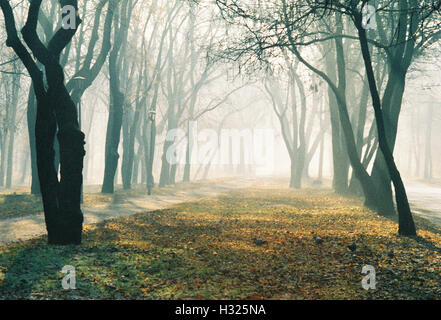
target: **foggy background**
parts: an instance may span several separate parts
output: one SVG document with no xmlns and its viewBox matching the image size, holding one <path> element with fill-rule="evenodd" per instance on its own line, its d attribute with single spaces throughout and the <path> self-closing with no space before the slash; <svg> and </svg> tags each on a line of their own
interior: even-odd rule
<svg viewBox="0 0 441 320">
<path fill-rule="evenodd" d="M 270 129 L 274 131 L 274 170 L 268 176 L 289 178 L 291 171 L 291 161 L 283 139 L 280 123 L 275 113 L 270 94 L 265 89 L 268 75 L 263 69 L 251 75 L 238 69 L 237 64 L 213 60 L 216 44 L 228 34 L 228 28 L 219 20 L 217 8 L 213 3 L 195 7 L 181 1 L 135 1 L 136 8 L 131 19 L 125 51 L 125 77 L 133 77 L 122 81 L 121 88 L 125 96 L 123 126 L 118 152 L 120 156 L 116 173 L 116 184 L 122 184 L 121 167 L 125 134 L 124 127 L 133 121 L 138 90 L 146 90 L 149 79 L 137 89 L 136 80 L 145 61 L 150 78 L 158 56 L 161 34 L 167 26 L 166 18 L 171 9 L 175 14 L 170 29 L 177 35 L 166 34 L 163 55 L 160 62 L 162 66 L 157 108 L 157 134 L 153 172 L 157 184 L 161 170 L 164 140 L 169 129 L 166 122 L 170 100 L 167 90 L 167 77 L 179 77 L 183 90 L 189 90 L 191 73 L 197 78 L 207 71 L 209 80 L 199 88 L 194 109 L 197 114 L 218 104 L 213 110 L 207 111 L 197 120 L 199 130 L 208 129 L 220 130 L 225 129 L 247 130 Z M 417 58 L 408 73 L 405 93 L 399 123 L 397 143 L 394 154 L 400 171 L 406 180 L 423 180 L 429 182 L 438 182 L 441 177 L 441 111 L 439 98 L 441 91 L 441 75 L 438 43 L 424 55 Z M 0 124 L 1 135 L 0 142 L 0 187 L 29 187 L 31 183 L 31 162 L 29 144 L 27 108 L 30 79 L 19 61 L 9 62 L 13 56 L 11 50 L 2 45 L 1 49 Z M 303 176 L 304 184 L 320 179 L 328 181 L 332 179 L 332 156 L 328 90 L 327 85 L 303 66 L 299 64 L 297 72 L 305 87 L 306 103 L 306 121 L 308 148 L 312 146 L 314 139 L 323 132 L 320 143 L 313 152 Z M 81 128 L 86 134 L 86 156 L 84 164 L 84 181 L 86 185 L 99 185 L 103 182 L 105 157 L 106 130 L 109 113 L 109 79 L 107 60 L 98 77 L 86 91 L 81 100 Z M 256 176 L 256 164 L 238 164 L 226 165 L 212 164 L 206 175 L 200 165 L 192 165 L 191 180 L 235 176 Z M 65 70 L 68 80 L 74 73 L 77 54 L 85 55 L 94 17 L 95 0 L 89 0 L 85 12 L 83 35 L 74 37 L 73 44 Z M 135 143 L 134 170 L 132 180 L 134 184 L 145 183 L 146 179 L 140 136 L 145 128 L 142 119 Z M 286 97 L 287 83 L 287 72 L 280 57 L 272 60 L 277 67 L 272 88 L 280 93 L 281 97 Z M 362 89 L 359 71 L 347 68 L 348 94 L 358 96 Z M 187 132 L 187 122 L 190 118 L 188 106 L 181 106 L 183 110 L 177 127 Z M 10 88 L 15 85 L 12 73 L 19 73 L 16 110 L 12 110 L 12 97 Z M 140 118 L 146 119 L 153 93 L 151 88 L 141 106 Z M 373 117 L 373 111 L 369 97 L 367 109 L 367 124 L 363 135 L 368 136 Z M 305 53 L 320 63 L 321 53 L 315 46 L 304 48 Z M 355 117 L 358 100 L 349 100 L 350 113 Z M 184 165 L 178 165 L 175 181 L 182 181 Z M 195 60 L 194 71 L 190 70 L 192 53 Z M 46 2 L 45 11 L 55 10 Z M 0 41 L 4 43 L 6 34 L 2 31 Z M 176 96 L 176 103 L 185 98 Z M 15 10 L 20 13 L 20 3 Z M 173 51 L 168 51 L 173 41 Z M 246 149 L 242 141 L 241 150 Z M 180 146 L 185 149 L 186 141 Z M 190 29 L 193 36 L 189 40 Z M 81 39 L 86 43 L 78 44 Z M 191 49 L 187 46 L 191 41 Z M 300 99 L 297 91 L 298 104 Z"/>
</svg>

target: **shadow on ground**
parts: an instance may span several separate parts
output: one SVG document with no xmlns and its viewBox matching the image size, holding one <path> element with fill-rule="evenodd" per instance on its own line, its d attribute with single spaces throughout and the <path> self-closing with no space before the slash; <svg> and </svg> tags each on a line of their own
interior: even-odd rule
<svg viewBox="0 0 441 320">
<path fill-rule="evenodd" d="M 74 264 L 75 257 L 80 251 L 85 250 L 80 247 L 68 246 L 51 246 L 44 244 L 46 240 L 42 238 L 24 244 L 16 243 L 0 253 L 0 299 L 10 300 L 27 299 L 77 299 L 81 296 L 83 290 L 91 291 L 90 282 L 85 280 L 77 279 L 76 286 L 82 289 L 74 290 L 64 290 L 62 287 L 62 279 L 66 274 L 62 273 L 63 266 Z"/>
</svg>

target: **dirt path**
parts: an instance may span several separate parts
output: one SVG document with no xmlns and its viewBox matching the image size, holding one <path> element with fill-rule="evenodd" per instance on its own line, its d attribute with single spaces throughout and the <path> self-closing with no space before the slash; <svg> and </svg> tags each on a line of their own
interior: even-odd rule
<svg viewBox="0 0 441 320">
<path fill-rule="evenodd" d="M 253 186 L 257 187 L 265 185 L 271 187 L 285 187 L 286 185 L 279 182 L 263 180 L 243 179 L 236 179 L 232 180 L 218 180 L 211 183 L 192 184 L 188 189 L 184 188 L 176 191 L 173 195 L 157 195 L 126 199 L 121 203 L 112 203 L 91 207 L 84 207 L 83 211 L 85 219 L 85 224 L 94 224 L 105 220 L 147 212 L 165 208 L 188 201 L 204 198 L 212 198 L 229 191 L 241 188 L 245 188 Z M 0 244 L 29 239 L 45 234 L 46 232 L 43 213 L 0 220 Z M 434 224 L 441 227 L 441 188 L 428 189 L 428 186 L 418 185 L 414 183 L 410 183 L 408 187 L 409 198 L 412 206 L 412 210 L 417 214 L 425 218 Z"/>
<path fill-rule="evenodd" d="M 210 198 L 215 197 L 222 193 L 237 189 L 251 186 L 255 181 L 243 179 L 244 180 L 224 181 L 217 181 L 212 184 L 202 184 L 197 187 L 193 186 L 187 190 L 179 190 L 173 195 L 157 195 L 126 199 L 121 203 L 114 203 L 90 207 L 83 207 L 83 212 L 85 220 L 85 224 L 92 224 L 107 220 L 130 215 L 162 209 L 184 202 L 204 198 Z M 0 220 L 0 244 L 35 238 L 46 233 L 43 213 L 25 216 Z"/>
<path fill-rule="evenodd" d="M 410 181 L 406 183 L 406 189 L 411 207 L 414 213 L 428 220 L 437 226 L 441 227 L 441 185 L 433 185 L 421 182 L 415 181 Z"/>
</svg>

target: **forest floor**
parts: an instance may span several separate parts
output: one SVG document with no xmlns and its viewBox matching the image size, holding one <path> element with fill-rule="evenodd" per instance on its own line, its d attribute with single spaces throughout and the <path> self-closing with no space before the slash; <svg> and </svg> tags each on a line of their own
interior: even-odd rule
<svg viewBox="0 0 441 320">
<path fill-rule="evenodd" d="M 172 205 L 168 208 L 105 221 L 85 227 L 83 246 L 47 246 L 45 236 L 25 241 L 0 246 L 0 298 L 51 299 L 441 299 L 441 229 L 416 216 L 419 237 L 411 238 L 397 236 L 397 222 L 383 218 L 363 207 L 360 199 L 341 197 L 326 189 L 308 189 L 296 191 L 271 185 L 253 185 L 246 188 L 227 191 L 219 195 Z M 366 291 L 362 287 L 362 267 L 370 264 L 376 268 L 377 289 Z M 63 290 L 61 284 L 63 276 L 61 270 L 66 264 L 76 267 L 76 290 Z M 354 243 L 357 248 L 353 251 L 347 247 Z M 323 239 L 322 243 L 316 242 L 315 237 Z"/>
<path fill-rule="evenodd" d="M 84 192 L 84 202 L 82 209 L 84 216 L 85 224 L 91 224 L 106 220 L 169 207 L 169 206 L 191 200 L 216 196 L 223 192 L 253 185 L 255 181 L 248 179 L 237 179 L 233 181 L 225 179 L 216 179 L 209 182 L 203 181 L 188 183 L 179 183 L 175 185 L 153 190 L 153 194 L 147 198 L 145 187 L 137 186 L 130 190 L 124 190 L 118 186 L 114 195 L 106 194 L 100 194 L 100 186 L 86 186 Z M 40 197 L 29 194 L 29 190 L 22 188 L 18 188 L 0 193 L 0 244 L 31 239 L 46 233 L 42 204 Z"/>
</svg>

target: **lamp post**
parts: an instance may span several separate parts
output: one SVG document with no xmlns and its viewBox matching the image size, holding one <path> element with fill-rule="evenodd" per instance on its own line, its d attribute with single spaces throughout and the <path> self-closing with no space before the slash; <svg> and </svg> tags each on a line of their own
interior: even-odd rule
<svg viewBox="0 0 441 320">
<path fill-rule="evenodd" d="M 149 120 L 152 122 L 154 122 L 156 117 L 156 111 L 152 110 L 151 109 L 148 113 Z"/>
<path fill-rule="evenodd" d="M 156 112 L 154 109 L 150 109 L 148 113 L 148 117 L 150 122 L 150 142 L 149 140 L 150 147 L 148 151 L 149 153 L 147 168 L 147 183 L 148 195 L 151 195 L 152 190 L 154 186 L 154 179 L 152 171 L 153 170 L 153 166 L 154 154 L 155 145 L 156 125 L 155 127 Z"/>
<path fill-rule="evenodd" d="M 79 127 L 81 130 L 82 116 L 82 110 L 81 97 L 80 100 L 78 102 L 78 107 L 77 105 L 78 111 L 78 117 Z M 78 77 L 74 77 L 73 80 L 78 80 L 79 85 L 78 86 L 80 90 L 83 90 L 84 82 L 85 78 L 81 76 L 76 76 Z"/>
<path fill-rule="evenodd" d="M 79 128 L 81 131 L 82 117 L 82 110 L 81 95 L 77 105 L 78 113 L 78 122 Z M 84 89 L 84 80 L 86 80 L 87 79 L 81 76 L 76 76 L 78 77 L 74 77 L 73 80 L 77 80 L 79 84 L 78 85 L 79 89 L 82 90 Z M 83 192 L 83 187 L 84 181 L 83 179 L 83 183 L 81 186 L 81 196 L 80 203 L 82 204 L 84 203 Z"/>
</svg>

